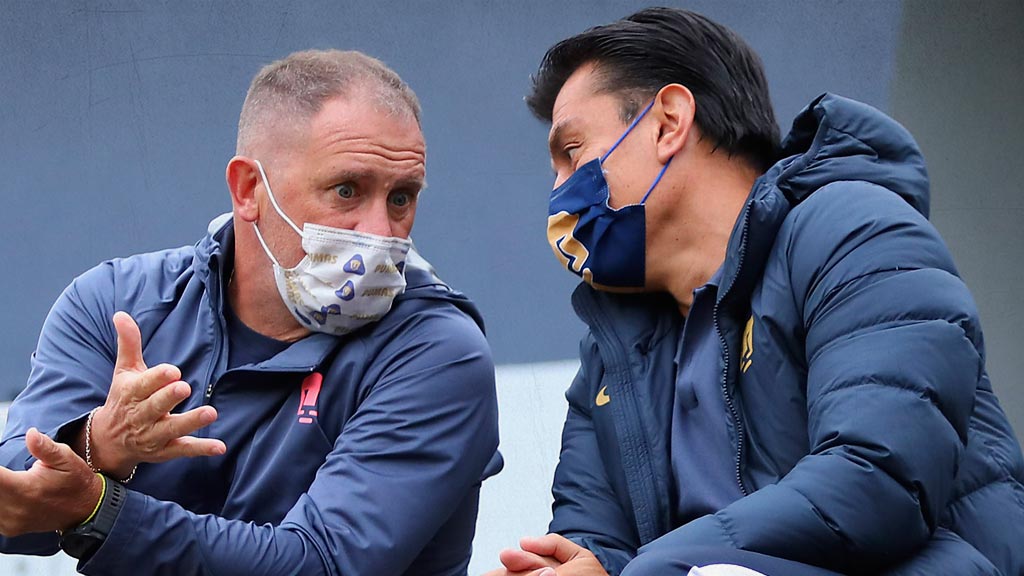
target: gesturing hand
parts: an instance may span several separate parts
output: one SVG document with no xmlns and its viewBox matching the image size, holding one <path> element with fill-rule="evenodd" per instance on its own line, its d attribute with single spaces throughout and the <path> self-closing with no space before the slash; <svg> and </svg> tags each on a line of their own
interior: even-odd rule
<svg viewBox="0 0 1024 576">
<path fill-rule="evenodd" d="M 37 459 L 29 470 L 16 472 L 0 467 L 0 534 L 11 537 L 31 532 L 41 532 L 67 529 L 85 521 L 99 500 L 102 489 L 102 480 L 90 470 L 87 464 L 73 452 L 69 446 L 57 443 L 31 427 L 26 434 L 25 440 L 29 453 Z"/>
<path fill-rule="evenodd" d="M 118 336 L 118 349 L 111 386 L 105 404 L 94 414 L 90 446 L 92 465 L 114 477 L 125 478 L 139 462 L 163 462 L 177 457 L 212 456 L 224 454 L 227 449 L 221 440 L 196 438 L 188 435 L 216 420 L 218 412 L 211 406 L 203 406 L 181 414 L 170 414 L 172 409 L 191 394 L 191 387 L 181 380 L 180 370 L 173 365 L 163 364 L 148 369 L 143 359 L 140 330 L 132 317 L 124 312 L 117 312 L 112 319 Z M 84 446 L 84 429 L 79 447 Z"/>
</svg>

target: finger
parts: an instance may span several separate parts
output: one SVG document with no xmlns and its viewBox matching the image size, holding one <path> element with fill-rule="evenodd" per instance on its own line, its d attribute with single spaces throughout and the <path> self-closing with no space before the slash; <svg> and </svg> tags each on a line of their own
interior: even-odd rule
<svg viewBox="0 0 1024 576">
<path fill-rule="evenodd" d="M 554 558 L 559 562 L 564 563 L 574 558 L 580 551 L 585 549 L 569 540 L 558 534 L 550 534 L 540 537 L 525 537 L 520 540 L 520 546 L 524 551 L 531 552 L 540 556 L 549 556 Z"/>
<path fill-rule="evenodd" d="M 122 371 L 142 371 L 146 369 L 142 354 L 141 334 L 135 321 L 128 313 L 120 311 L 115 313 L 112 319 L 117 335 L 117 357 L 115 363 L 115 374 Z"/>
<path fill-rule="evenodd" d="M 217 439 L 201 438 L 197 438 L 189 436 L 177 438 L 168 443 L 164 450 L 159 453 L 159 462 L 181 457 L 206 457 L 219 456 L 226 453 L 226 446 L 223 441 Z"/>
<path fill-rule="evenodd" d="M 557 576 L 557 572 L 552 568 L 546 567 L 535 571 L 529 574 L 529 576 Z"/>
<path fill-rule="evenodd" d="M 169 415 L 158 424 L 158 433 L 167 441 L 189 435 L 217 420 L 217 410 L 211 406 L 202 406 L 184 413 Z"/>
<path fill-rule="evenodd" d="M 557 565 L 557 561 L 553 558 L 541 556 L 528 551 L 512 549 L 509 549 L 499 552 L 499 559 L 508 570 L 513 572 L 530 571 L 549 566 Z"/>
<path fill-rule="evenodd" d="M 26 446 L 30 454 L 42 464 L 53 469 L 66 471 L 71 469 L 71 458 L 78 458 L 68 445 L 56 443 L 49 437 L 41 433 L 36 428 L 30 428 L 27 432 L 25 438 Z"/>
<path fill-rule="evenodd" d="M 160 364 L 142 372 L 132 386 L 127 395 L 136 400 L 145 400 L 160 390 L 172 383 L 179 382 L 181 377 L 180 369 L 170 364 Z M 153 416 L 158 417 L 173 408 L 176 403 Z"/>
<path fill-rule="evenodd" d="M 145 382 L 140 381 L 137 388 L 132 392 L 132 396 L 139 395 L 138 416 L 140 420 L 151 422 L 159 421 L 168 415 L 172 409 L 190 396 L 191 388 L 188 383 L 179 380 L 170 382 L 158 387 L 151 393 L 144 396 L 152 382 Z M 179 436 L 193 431 L 189 430 L 173 435 Z"/>
</svg>

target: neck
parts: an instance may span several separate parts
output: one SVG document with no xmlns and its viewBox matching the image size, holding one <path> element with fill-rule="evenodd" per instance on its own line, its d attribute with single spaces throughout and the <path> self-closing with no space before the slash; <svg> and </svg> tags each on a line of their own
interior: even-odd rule
<svg viewBox="0 0 1024 576">
<path fill-rule="evenodd" d="M 668 291 L 676 301 L 682 314 L 687 316 L 693 300 L 693 291 L 707 283 L 723 263 L 729 239 L 740 212 L 759 173 L 738 157 L 730 157 L 720 152 L 712 152 L 703 157 L 699 167 L 681 163 L 678 174 L 686 174 L 681 181 L 676 177 L 668 202 L 659 203 L 655 215 L 648 214 L 647 263 L 648 269 L 647 280 L 648 290 Z"/>
<path fill-rule="evenodd" d="M 272 266 L 255 237 L 251 223 L 236 218 L 235 231 L 235 251 L 234 266 L 227 292 L 230 304 L 238 319 L 255 332 L 280 341 L 290 342 L 298 340 L 310 334 L 308 330 L 300 325 L 288 310 L 277 289 Z"/>
</svg>

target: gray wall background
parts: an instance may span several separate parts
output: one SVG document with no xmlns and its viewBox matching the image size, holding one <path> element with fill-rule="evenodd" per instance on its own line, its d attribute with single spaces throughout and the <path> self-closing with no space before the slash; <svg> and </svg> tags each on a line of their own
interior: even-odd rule
<svg viewBox="0 0 1024 576">
<path fill-rule="evenodd" d="M 537 0 L 505 2 L 166 1 L 0 1 L 0 271 L 0 318 L 0 397 L 11 397 L 25 384 L 28 360 L 46 310 L 73 276 L 106 258 L 196 242 L 211 217 L 230 208 L 222 170 L 233 152 L 236 118 L 249 80 L 262 64 L 308 46 L 361 49 L 386 61 L 414 87 L 423 103 L 429 182 L 412 237 L 447 280 L 476 299 L 488 321 L 490 339 L 499 363 L 525 363 L 574 357 L 582 329 L 567 300 L 575 281 L 554 264 L 544 234 L 547 196 L 552 180 L 546 154 L 546 127 L 531 118 L 521 100 L 541 55 L 552 43 L 582 29 L 629 14 L 645 3 L 621 1 L 551 3 Z M 1024 371 L 1016 291 L 1022 280 L 1021 183 L 1021 39 L 1024 28 L 1020 2 L 768 1 L 695 1 L 682 3 L 728 25 L 745 37 L 764 58 L 780 124 L 784 127 L 805 103 L 826 89 L 859 99 L 893 113 L 919 137 L 935 177 L 933 219 L 946 237 L 980 306 L 989 348 L 989 369 L 1019 432 L 1024 429 L 1024 395 L 1018 378 Z"/>
</svg>

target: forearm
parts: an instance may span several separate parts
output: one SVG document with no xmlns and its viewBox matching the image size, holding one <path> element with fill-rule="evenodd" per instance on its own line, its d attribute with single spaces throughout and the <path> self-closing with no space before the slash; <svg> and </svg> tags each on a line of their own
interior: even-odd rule
<svg viewBox="0 0 1024 576">
<path fill-rule="evenodd" d="M 335 574 L 325 562 L 320 549 L 299 527 L 261 525 L 209 515 L 194 514 L 173 503 L 160 501 L 131 490 L 110 534 L 93 556 L 79 566 L 83 573 L 98 576 L 132 573 L 141 576 L 196 574 L 255 576 L 291 573 L 308 575 Z"/>
</svg>

